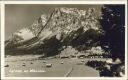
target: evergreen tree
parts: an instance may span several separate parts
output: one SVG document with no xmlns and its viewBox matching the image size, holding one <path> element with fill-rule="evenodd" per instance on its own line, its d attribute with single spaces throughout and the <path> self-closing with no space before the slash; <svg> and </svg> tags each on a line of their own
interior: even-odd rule
<svg viewBox="0 0 128 80">
<path fill-rule="evenodd" d="M 125 54 L 125 6 L 123 5 L 104 5 L 102 8 L 102 13 L 100 21 L 103 29 L 105 32 L 104 36 L 102 37 L 101 42 L 102 47 L 108 46 L 110 48 L 108 48 L 112 56 L 112 59 L 115 60 L 118 58 L 123 62 L 124 62 L 125 56 L 124 58 Z"/>
</svg>

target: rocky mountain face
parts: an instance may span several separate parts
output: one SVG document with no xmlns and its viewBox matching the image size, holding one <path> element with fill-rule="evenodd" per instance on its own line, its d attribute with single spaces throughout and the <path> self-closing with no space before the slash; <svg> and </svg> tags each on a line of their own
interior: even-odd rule
<svg viewBox="0 0 128 80">
<path fill-rule="evenodd" d="M 82 10 L 75 8 L 57 8 L 53 10 L 53 12 L 49 15 L 41 15 L 38 20 L 35 20 L 33 24 L 31 26 L 27 27 L 24 28 L 12 34 L 12 35 L 9 39 L 5 41 L 5 53 L 8 54 L 41 54 L 45 56 L 50 56 L 59 54 L 66 48 L 70 46 L 76 50 L 79 51 L 85 51 L 95 46 L 99 46 L 99 42 L 102 31 L 98 18 L 96 15 L 96 13 L 95 9 L 92 8 L 87 10 Z"/>
</svg>

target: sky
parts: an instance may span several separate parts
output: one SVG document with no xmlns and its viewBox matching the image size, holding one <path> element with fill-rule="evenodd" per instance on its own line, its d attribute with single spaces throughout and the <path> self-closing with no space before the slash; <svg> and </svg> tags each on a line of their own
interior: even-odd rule
<svg viewBox="0 0 128 80">
<path fill-rule="evenodd" d="M 6 4 L 5 7 L 5 39 L 8 39 L 10 35 L 23 27 L 27 27 L 31 25 L 34 21 L 36 19 L 39 17 L 43 14 L 45 14 L 50 15 L 54 8 L 62 7 L 77 8 L 82 9 L 95 8 L 97 12 L 100 12 L 101 5 L 84 5 L 80 4 L 82 5 L 74 4 L 63 5 L 61 4 L 62 5 L 51 4 L 53 5 L 49 4 L 44 4 L 46 5 L 42 4 Z"/>
</svg>

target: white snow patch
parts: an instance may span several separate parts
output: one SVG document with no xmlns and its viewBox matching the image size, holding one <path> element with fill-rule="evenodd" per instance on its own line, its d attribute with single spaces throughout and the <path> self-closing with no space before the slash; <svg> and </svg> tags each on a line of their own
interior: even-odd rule
<svg viewBox="0 0 128 80">
<path fill-rule="evenodd" d="M 25 28 L 18 31 L 18 32 L 14 34 L 15 36 L 15 34 L 19 36 L 20 36 L 25 40 L 32 39 L 30 38 L 34 37 L 34 34 L 28 29 Z"/>
</svg>

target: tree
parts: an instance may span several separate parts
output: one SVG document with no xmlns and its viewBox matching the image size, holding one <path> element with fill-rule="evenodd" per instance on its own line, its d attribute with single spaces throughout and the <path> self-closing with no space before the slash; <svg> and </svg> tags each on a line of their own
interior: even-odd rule
<svg viewBox="0 0 128 80">
<path fill-rule="evenodd" d="M 125 6 L 123 5 L 104 5 L 101 10 L 102 12 L 101 18 L 100 21 L 102 27 L 105 32 L 104 36 L 102 37 L 101 42 L 102 47 L 109 46 L 110 53 L 112 54 L 112 59 L 115 60 L 118 58 L 123 62 L 124 62 L 125 56 L 124 58 L 125 54 Z"/>
</svg>

